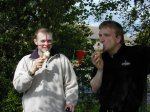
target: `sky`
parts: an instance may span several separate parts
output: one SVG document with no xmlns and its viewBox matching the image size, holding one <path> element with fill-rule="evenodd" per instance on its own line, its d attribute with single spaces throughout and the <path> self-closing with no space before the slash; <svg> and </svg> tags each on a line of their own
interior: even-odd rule
<svg viewBox="0 0 150 112">
<path fill-rule="evenodd" d="M 94 16 L 90 16 L 87 20 L 84 21 L 90 25 L 90 26 L 94 26 L 98 27 L 101 22 L 105 20 L 97 21 L 95 21 L 95 17 Z M 123 27 L 123 22 L 126 21 L 122 19 L 121 16 L 117 15 L 114 15 L 112 19 L 115 21 L 116 21 L 122 25 Z M 133 36 L 136 32 L 134 32 L 132 28 L 125 34 L 129 37 Z M 134 6 L 134 0 L 132 0 L 130 1 L 131 7 Z M 102 0 L 94 0 L 92 1 L 96 3 L 96 4 L 100 1 L 104 1 Z M 139 24 L 139 21 L 136 22 Z M 109 13 L 108 11 L 107 13 Z M 88 7 L 87 6 L 87 8 L 88 8 Z"/>
<path fill-rule="evenodd" d="M 86 21 L 85 19 L 86 23 L 87 23 L 91 26 L 99 26 L 99 22 L 94 21 L 94 16 L 90 16 Z M 93 2 L 97 4 L 99 0 L 93 0 Z"/>
<path fill-rule="evenodd" d="M 91 26 L 99 26 L 99 24 L 103 21 L 96 21 L 94 20 L 94 16 L 90 16 L 86 21 L 85 19 L 86 23 L 87 23 Z M 120 23 L 121 25 L 123 20 L 118 17 L 120 16 L 115 15 L 114 17 L 113 15 L 113 20 L 114 20 Z M 104 1 L 102 0 L 93 0 L 94 3 L 98 4 L 99 1 Z M 131 3 L 132 6 L 134 4 L 134 0 L 131 0 L 130 4 Z M 87 6 L 87 8 L 88 8 L 88 7 Z"/>
</svg>

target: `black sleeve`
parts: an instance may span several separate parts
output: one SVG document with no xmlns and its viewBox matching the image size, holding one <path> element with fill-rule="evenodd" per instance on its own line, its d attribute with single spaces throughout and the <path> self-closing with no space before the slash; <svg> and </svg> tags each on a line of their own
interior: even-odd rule
<svg viewBox="0 0 150 112">
<path fill-rule="evenodd" d="M 146 60 L 148 67 L 148 74 L 150 74 L 150 47 L 147 47 L 146 52 Z"/>
<path fill-rule="evenodd" d="M 144 60 L 144 63 L 146 64 L 144 65 L 147 68 L 147 75 L 150 73 L 150 47 L 143 47 L 142 52 L 143 53 L 143 59 L 142 60 Z M 146 65 L 146 66 L 145 65 Z"/>
</svg>

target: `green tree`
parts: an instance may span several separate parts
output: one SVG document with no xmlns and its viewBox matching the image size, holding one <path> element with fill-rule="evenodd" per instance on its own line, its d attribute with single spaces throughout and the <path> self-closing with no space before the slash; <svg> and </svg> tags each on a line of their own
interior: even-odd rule
<svg viewBox="0 0 150 112">
<path fill-rule="evenodd" d="M 93 3 L 89 6 L 91 6 L 91 15 L 92 13 L 95 17 L 96 22 L 97 21 L 110 20 L 115 19 L 115 15 L 116 16 L 121 20 L 126 33 L 130 34 L 132 36 L 130 37 L 137 35 L 137 34 L 142 36 L 136 36 L 139 38 L 137 42 L 139 43 L 143 43 L 147 42 L 146 45 L 149 45 L 149 41 L 148 41 L 150 37 L 148 36 L 147 35 L 149 34 L 150 18 L 150 4 L 149 0 L 133 0 L 135 1 L 127 0 L 123 0 L 125 1 L 119 0 L 106 1 L 100 0 L 98 4 Z M 141 33 L 144 34 L 147 34 L 145 35 L 141 35 Z M 144 33 L 141 32 L 146 32 Z M 143 36 L 145 37 L 140 37 Z M 142 42 L 139 42 L 140 41 Z"/>
<path fill-rule="evenodd" d="M 0 37 L 0 45 L 1 43 L 0 52 L 0 68 L 1 66 L 0 77 L 0 108 L 1 112 L 18 112 L 22 111 L 21 104 L 21 99 L 21 95 L 14 91 L 12 84 L 12 81 L 14 74 L 15 69 L 18 62 L 24 55 L 30 53 L 35 47 L 33 43 L 34 33 L 37 29 L 41 27 L 45 27 L 51 29 L 54 33 L 54 43 L 59 51 L 65 54 L 70 58 L 72 58 L 72 51 L 76 50 L 80 48 L 83 49 L 87 41 L 86 37 L 90 34 L 89 31 L 90 31 L 83 20 L 87 17 L 85 6 L 82 0 L 27 0 L 21 1 L 23 0 L 1 0 L 0 5 L 0 32 L 1 32 Z M 77 45 L 77 43 L 81 43 Z"/>
</svg>

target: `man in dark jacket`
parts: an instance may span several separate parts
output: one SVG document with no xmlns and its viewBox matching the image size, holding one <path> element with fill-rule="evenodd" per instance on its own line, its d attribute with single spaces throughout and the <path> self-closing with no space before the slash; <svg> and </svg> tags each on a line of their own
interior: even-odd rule
<svg viewBox="0 0 150 112">
<path fill-rule="evenodd" d="M 103 45 L 103 53 L 101 54 L 98 52 L 93 53 L 92 58 L 93 63 L 95 66 L 93 75 L 92 79 L 90 83 L 92 87 L 93 92 L 94 92 L 98 93 L 100 104 L 101 105 L 100 112 L 138 112 L 139 107 L 141 104 L 145 87 L 146 83 L 147 74 L 149 74 L 150 72 L 149 70 L 150 66 L 150 48 L 146 47 L 138 46 L 125 46 L 124 41 L 124 32 L 122 26 L 118 23 L 114 21 L 104 21 L 99 27 L 99 37 L 100 41 Z"/>
</svg>

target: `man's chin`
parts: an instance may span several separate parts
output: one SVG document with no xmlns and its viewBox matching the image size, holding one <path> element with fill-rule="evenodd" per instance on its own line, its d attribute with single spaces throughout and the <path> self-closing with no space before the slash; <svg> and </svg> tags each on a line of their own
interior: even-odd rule
<svg viewBox="0 0 150 112">
<path fill-rule="evenodd" d="M 45 50 L 43 50 L 43 53 L 47 51 L 49 51 L 49 49 Z"/>
<path fill-rule="evenodd" d="M 50 50 L 50 48 L 43 48 L 44 53 L 45 52 Z"/>
</svg>

